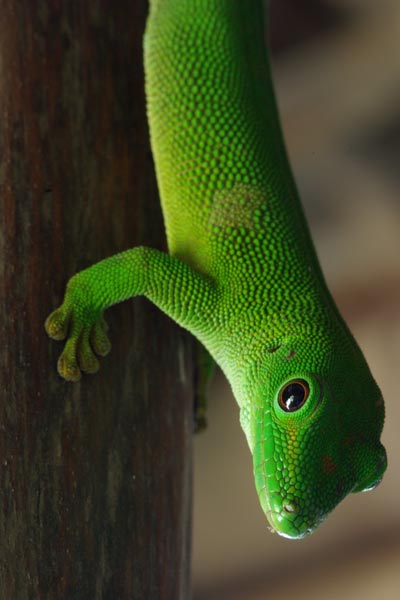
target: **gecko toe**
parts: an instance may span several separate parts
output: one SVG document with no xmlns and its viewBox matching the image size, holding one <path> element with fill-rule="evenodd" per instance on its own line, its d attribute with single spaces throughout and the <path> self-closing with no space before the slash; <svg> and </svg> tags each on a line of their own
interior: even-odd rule
<svg viewBox="0 0 400 600">
<path fill-rule="evenodd" d="M 59 373 L 65 380 L 73 382 L 79 381 L 81 378 L 81 371 L 78 365 L 76 357 L 76 340 L 70 339 L 65 346 L 64 350 L 60 356 L 57 364 L 57 368 Z"/>
<path fill-rule="evenodd" d="M 68 330 L 70 318 L 70 315 L 62 306 L 49 315 L 45 322 L 45 329 L 47 333 L 52 339 L 57 340 L 62 340 L 66 337 Z"/>
<path fill-rule="evenodd" d="M 85 331 L 82 334 L 78 347 L 77 355 L 78 359 L 78 363 L 82 371 L 89 374 L 95 374 L 99 369 L 99 362 L 94 353 L 90 345 L 89 340 L 89 333 Z"/>
<path fill-rule="evenodd" d="M 111 343 L 108 336 L 106 332 L 108 327 L 104 318 L 100 318 L 94 325 L 91 331 L 90 338 L 90 342 L 93 349 L 95 353 L 99 356 L 103 357 L 107 355 L 110 351 L 111 347 Z"/>
</svg>

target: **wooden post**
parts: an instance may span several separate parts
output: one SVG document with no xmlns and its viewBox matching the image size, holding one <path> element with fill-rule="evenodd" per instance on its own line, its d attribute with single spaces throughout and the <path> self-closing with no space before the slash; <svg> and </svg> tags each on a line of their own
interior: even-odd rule
<svg viewBox="0 0 400 600">
<path fill-rule="evenodd" d="M 185 333 L 142 298 L 122 304 L 107 313 L 113 349 L 96 376 L 87 376 L 78 384 L 67 384 L 57 376 L 55 366 L 62 345 L 48 340 L 42 325 L 48 313 L 60 304 L 67 279 L 78 270 L 113 253 L 138 244 L 166 247 L 150 152 L 143 89 L 142 39 L 148 3 L 144 0 L 109 2 L 102 0 L 0 0 L 0 494 L 0 596 L 5 600 L 45 599 L 182 600 L 189 598 L 192 404 L 191 344 Z"/>
</svg>

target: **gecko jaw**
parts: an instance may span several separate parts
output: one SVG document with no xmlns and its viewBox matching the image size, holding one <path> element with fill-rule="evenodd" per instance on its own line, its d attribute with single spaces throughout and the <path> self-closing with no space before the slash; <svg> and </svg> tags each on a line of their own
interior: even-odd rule
<svg viewBox="0 0 400 600">
<path fill-rule="evenodd" d="M 301 527 L 296 526 L 292 519 L 288 518 L 281 512 L 271 510 L 267 510 L 266 515 L 270 524 L 269 528 L 271 532 L 276 533 L 280 536 L 289 539 L 302 539 L 310 535 L 314 531 L 316 527 L 311 527 L 305 524 Z"/>
</svg>

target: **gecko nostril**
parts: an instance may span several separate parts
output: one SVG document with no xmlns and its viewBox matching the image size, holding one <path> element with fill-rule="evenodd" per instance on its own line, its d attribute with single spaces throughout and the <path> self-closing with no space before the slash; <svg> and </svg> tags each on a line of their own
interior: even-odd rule
<svg viewBox="0 0 400 600">
<path fill-rule="evenodd" d="M 298 508 L 296 504 L 293 502 L 287 502 L 283 503 L 282 507 L 285 512 L 290 514 L 294 514 L 298 512 Z"/>
</svg>

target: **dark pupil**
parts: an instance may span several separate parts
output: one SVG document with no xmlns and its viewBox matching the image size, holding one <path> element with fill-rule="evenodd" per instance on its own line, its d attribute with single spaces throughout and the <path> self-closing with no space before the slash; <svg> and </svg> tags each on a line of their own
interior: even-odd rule
<svg viewBox="0 0 400 600">
<path fill-rule="evenodd" d="M 282 397 L 283 402 L 285 406 L 288 411 L 293 411 L 297 410 L 301 406 L 304 401 L 305 395 L 305 390 L 302 385 L 297 383 L 293 383 L 288 385 L 283 392 Z"/>
</svg>

